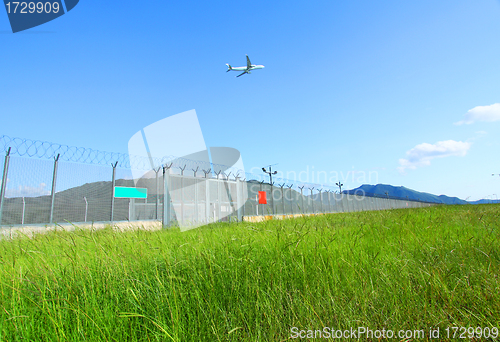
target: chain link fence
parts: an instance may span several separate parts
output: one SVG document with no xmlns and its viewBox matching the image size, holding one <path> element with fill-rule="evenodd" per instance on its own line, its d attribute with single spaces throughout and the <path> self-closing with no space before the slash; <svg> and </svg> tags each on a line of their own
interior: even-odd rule
<svg viewBox="0 0 500 342">
<path fill-rule="evenodd" d="M 221 165 L 210 164 L 174 157 L 166 157 L 156 161 L 161 167 L 156 170 L 148 170 L 151 161 L 122 154 L 104 152 L 16 138 L 0 136 L 0 151 L 5 152 L 5 158 L 0 158 L 0 168 L 3 172 L 0 197 L 0 225 L 9 226 L 34 224 L 161 220 L 164 225 L 198 225 L 221 221 L 228 222 L 268 215 L 285 215 L 331 213 L 430 206 L 434 203 L 361 193 L 336 193 L 332 186 L 303 183 L 277 178 L 272 185 L 265 181 L 266 175 L 255 175 Z M 143 198 L 119 198 L 114 195 L 116 187 L 134 187 L 147 189 L 147 196 Z M 131 169 L 140 170 L 145 174 L 142 178 L 134 181 Z M 259 203 L 259 191 L 262 199 L 265 193 L 266 203 Z"/>
</svg>

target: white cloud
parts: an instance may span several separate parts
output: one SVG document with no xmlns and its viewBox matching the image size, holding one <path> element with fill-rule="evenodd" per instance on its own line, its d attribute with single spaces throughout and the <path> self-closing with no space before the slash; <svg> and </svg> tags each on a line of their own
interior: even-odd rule
<svg viewBox="0 0 500 342">
<path fill-rule="evenodd" d="M 432 159 L 453 156 L 458 156 L 462 157 L 465 156 L 471 145 L 471 143 L 451 140 L 441 141 L 434 144 L 424 143 L 418 145 L 406 152 L 407 156 L 407 159 L 399 159 L 400 168 L 398 166 L 398 172 L 404 173 L 408 169 L 415 169 L 422 166 L 429 166 Z"/>
<path fill-rule="evenodd" d="M 29 186 L 20 186 L 16 188 L 7 188 L 6 191 L 6 197 L 12 198 L 17 197 L 35 197 L 47 195 L 50 195 L 50 189 L 46 189 L 47 185 L 44 183 L 40 183 L 39 186 L 35 187 Z"/>
<path fill-rule="evenodd" d="M 492 122 L 496 121 L 500 121 L 500 103 L 496 103 L 488 106 L 477 106 L 469 110 L 464 116 L 464 120 L 454 123 L 456 125 L 471 124 L 477 121 Z"/>
</svg>

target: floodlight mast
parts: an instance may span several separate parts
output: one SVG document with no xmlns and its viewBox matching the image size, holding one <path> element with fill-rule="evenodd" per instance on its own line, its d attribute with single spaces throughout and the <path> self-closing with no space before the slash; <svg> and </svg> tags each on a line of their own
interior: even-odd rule
<svg viewBox="0 0 500 342">
<path fill-rule="evenodd" d="M 274 201 L 273 186 L 272 177 L 273 173 L 275 176 L 277 173 L 277 171 L 272 172 L 272 166 L 276 165 L 278 164 L 272 164 L 274 165 L 269 165 L 269 171 L 266 170 L 266 168 L 262 167 L 262 171 L 265 173 L 269 174 L 270 178 L 271 196 L 271 200 L 272 212 L 273 216 L 275 214 Z"/>
<path fill-rule="evenodd" d="M 339 193 L 342 194 L 342 186 L 344 186 L 344 183 L 343 185 L 340 181 L 337 183 L 336 184 L 339 188 L 340 189 Z"/>
<path fill-rule="evenodd" d="M 272 166 L 279 165 L 277 164 L 272 164 L 274 165 L 269 165 L 269 171 L 266 170 L 266 168 L 262 167 L 262 171 L 265 173 L 269 174 L 270 178 L 270 184 L 271 186 L 273 182 L 272 181 L 272 175 L 276 175 L 277 173 L 277 171 L 272 172 Z"/>
</svg>

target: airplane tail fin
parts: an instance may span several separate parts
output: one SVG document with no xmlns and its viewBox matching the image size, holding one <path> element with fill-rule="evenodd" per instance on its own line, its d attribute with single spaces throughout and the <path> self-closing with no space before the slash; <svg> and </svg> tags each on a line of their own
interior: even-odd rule
<svg viewBox="0 0 500 342">
<path fill-rule="evenodd" d="M 225 72 L 228 72 L 232 70 L 232 68 L 229 64 L 225 64 L 228 66 L 228 70 Z"/>
</svg>

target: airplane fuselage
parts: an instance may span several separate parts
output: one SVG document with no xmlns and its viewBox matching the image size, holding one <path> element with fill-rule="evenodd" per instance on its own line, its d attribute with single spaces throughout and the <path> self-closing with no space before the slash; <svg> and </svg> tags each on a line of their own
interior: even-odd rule
<svg viewBox="0 0 500 342">
<path fill-rule="evenodd" d="M 239 67 L 231 67 L 231 70 L 238 71 L 243 71 L 247 70 L 249 71 L 257 69 L 261 69 L 265 67 L 262 65 L 253 65 L 249 68 L 245 67 L 247 66 Z"/>
</svg>

